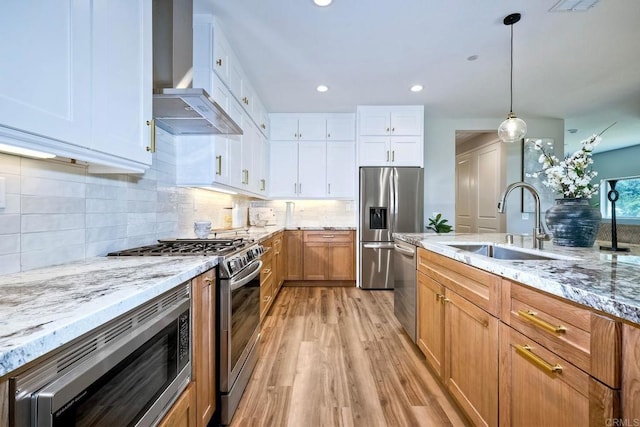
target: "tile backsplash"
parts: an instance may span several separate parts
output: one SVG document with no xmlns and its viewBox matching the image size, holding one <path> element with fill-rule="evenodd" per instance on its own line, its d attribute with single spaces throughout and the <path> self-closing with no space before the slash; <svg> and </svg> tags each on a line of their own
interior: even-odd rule
<svg viewBox="0 0 640 427">
<path fill-rule="evenodd" d="M 175 186 L 175 147 L 172 136 L 158 130 L 158 152 L 154 154 L 153 166 L 142 175 L 116 174 L 89 174 L 87 166 L 68 160 L 38 160 L 0 153 L 0 177 L 5 177 L 6 207 L 0 210 L 0 275 L 104 255 L 108 252 L 153 243 L 159 238 L 193 236 L 193 221 L 203 219 L 211 221 L 214 228 L 224 227 L 224 217 L 234 202 L 246 210 L 253 199 L 243 196 L 231 195 L 199 189 Z M 351 201 L 295 201 L 294 226 L 356 225 L 355 203 Z M 280 201 L 259 202 L 273 208 L 279 225 L 283 225 L 285 217 L 285 201 Z"/>
</svg>

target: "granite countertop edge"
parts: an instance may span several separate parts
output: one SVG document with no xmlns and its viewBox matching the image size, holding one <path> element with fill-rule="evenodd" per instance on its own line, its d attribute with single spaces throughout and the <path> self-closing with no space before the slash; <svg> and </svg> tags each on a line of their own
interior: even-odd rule
<svg viewBox="0 0 640 427">
<path fill-rule="evenodd" d="M 395 233 L 394 238 L 448 257 L 463 263 L 582 305 L 640 326 L 640 257 L 636 255 L 617 255 L 598 251 L 596 245 L 591 248 L 567 248 L 554 246 L 549 242 L 545 242 L 545 249 L 537 251 L 566 258 L 555 260 L 521 261 L 496 259 L 451 247 L 446 243 L 471 243 L 484 242 L 504 245 L 505 237 L 504 233 L 441 235 L 426 233 Z M 515 249 L 531 251 L 531 237 L 525 237 L 516 242 Z"/>
<path fill-rule="evenodd" d="M 218 262 L 218 257 L 188 257 L 98 257 L 58 266 L 0 276 L 0 361 L 0 378 L 30 362 L 57 349 L 90 331 L 216 266 Z"/>
</svg>

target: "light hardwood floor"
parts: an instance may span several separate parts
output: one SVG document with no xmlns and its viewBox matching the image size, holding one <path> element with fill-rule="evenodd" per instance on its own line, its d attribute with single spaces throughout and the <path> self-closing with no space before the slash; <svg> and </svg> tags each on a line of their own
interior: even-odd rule
<svg viewBox="0 0 640 427">
<path fill-rule="evenodd" d="M 402 330 L 393 313 L 393 293 L 389 291 L 365 291 L 352 287 L 283 287 L 263 323 L 259 361 L 232 421 L 232 426 L 293 426 L 297 427 L 336 426 L 426 426 L 468 425 L 446 397 L 440 385 L 427 368 L 422 354 Z"/>
</svg>

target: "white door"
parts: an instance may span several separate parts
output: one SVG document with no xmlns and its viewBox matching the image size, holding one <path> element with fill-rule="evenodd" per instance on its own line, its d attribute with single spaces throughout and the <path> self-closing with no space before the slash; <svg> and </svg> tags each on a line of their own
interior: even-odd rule
<svg viewBox="0 0 640 427">
<path fill-rule="evenodd" d="M 91 84 L 91 8 L 88 2 L 80 0 L 43 0 L 35 3 L 30 1 L 4 1 L 0 15 L 0 91 L 0 125 L 86 147 L 91 136 Z"/>
<path fill-rule="evenodd" d="M 92 11 L 92 48 L 93 134 L 92 149 L 150 165 L 152 155 L 147 149 L 150 144 L 150 128 L 145 122 L 152 119 L 152 89 L 151 0 L 132 0 L 128 1 L 94 0 Z"/>
<path fill-rule="evenodd" d="M 300 142 L 298 152 L 298 196 L 303 198 L 316 197 L 326 197 L 326 142 Z"/>
<path fill-rule="evenodd" d="M 272 141 L 293 141 L 298 140 L 298 118 L 296 115 L 286 114 L 273 114 L 269 116 L 271 124 L 270 137 Z"/>
<path fill-rule="evenodd" d="M 292 198 L 297 196 L 298 182 L 298 143 L 290 141 L 271 141 L 269 149 L 270 151 L 269 197 L 290 197 Z"/>
<path fill-rule="evenodd" d="M 414 136 L 422 135 L 423 131 L 423 118 L 424 114 L 423 110 L 413 111 L 415 110 L 400 110 L 391 112 L 391 134 L 394 135 L 416 135 Z"/>
<path fill-rule="evenodd" d="M 322 116 L 302 116 L 298 118 L 298 139 L 302 141 L 326 141 L 326 119 Z"/>
<path fill-rule="evenodd" d="M 381 136 L 361 136 L 359 137 L 358 150 L 358 154 L 359 158 L 358 163 L 359 166 L 388 166 L 390 161 L 389 142 L 389 137 Z"/>
<path fill-rule="evenodd" d="M 327 134 L 326 137 L 327 141 L 351 141 L 355 140 L 355 124 L 354 115 L 350 114 L 338 114 L 327 116 L 326 123 L 326 130 Z"/>
<path fill-rule="evenodd" d="M 392 136 L 390 139 L 390 161 L 392 166 L 406 166 L 423 167 L 423 136 Z"/>
<path fill-rule="evenodd" d="M 355 199 L 355 184 L 356 180 L 355 153 L 355 146 L 353 142 L 340 142 L 328 141 L 326 146 L 327 152 L 327 196 L 331 198 L 340 198 Z"/>
<path fill-rule="evenodd" d="M 469 233 L 476 229 L 474 219 L 475 215 L 474 208 L 476 201 L 476 194 L 474 176 L 475 176 L 474 167 L 474 156 L 470 153 L 465 153 L 456 156 L 456 193 L 455 198 L 456 202 L 455 207 L 455 231 L 462 233 Z"/>
<path fill-rule="evenodd" d="M 359 136 L 382 135 L 389 135 L 390 131 L 390 114 L 389 110 L 374 108 L 372 109 L 362 110 L 358 112 L 359 128 Z"/>
<path fill-rule="evenodd" d="M 501 173 L 501 153 L 502 143 L 498 142 L 479 149 L 476 153 L 477 169 L 476 179 L 477 199 L 476 217 L 475 221 L 478 233 L 495 232 L 504 232 L 505 215 L 499 214 L 497 210 L 497 204 L 504 186 Z"/>
</svg>

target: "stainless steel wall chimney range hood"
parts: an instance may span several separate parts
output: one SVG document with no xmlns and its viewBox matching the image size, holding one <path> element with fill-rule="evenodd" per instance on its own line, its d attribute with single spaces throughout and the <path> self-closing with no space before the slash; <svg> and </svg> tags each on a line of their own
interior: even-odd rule
<svg viewBox="0 0 640 427">
<path fill-rule="evenodd" d="M 242 130 L 233 120 L 212 98 L 203 88 L 192 88 L 193 46 L 193 7 L 192 0 L 153 0 L 153 115 L 157 126 L 174 135 L 228 134 L 239 135 L 243 134 Z"/>
</svg>

